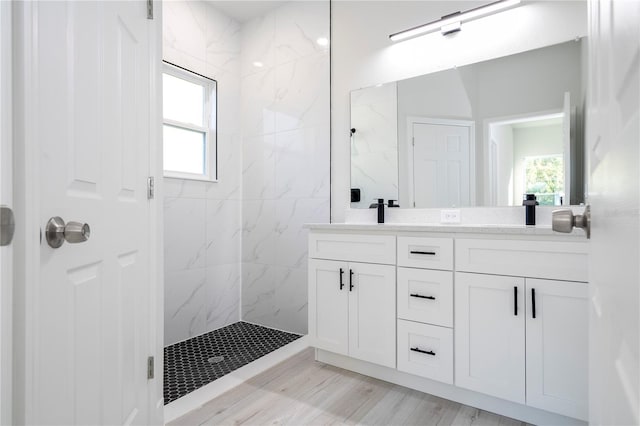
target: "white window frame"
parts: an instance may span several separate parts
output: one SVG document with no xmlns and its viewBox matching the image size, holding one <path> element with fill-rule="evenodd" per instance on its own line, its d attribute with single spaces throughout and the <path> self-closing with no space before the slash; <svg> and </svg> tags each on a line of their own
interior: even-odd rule
<svg viewBox="0 0 640 426">
<path fill-rule="evenodd" d="M 163 116 L 163 127 L 167 125 L 182 129 L 195 131 L 204 134 L 205 155 L 204 156 L 205 169 L 204 173 L 192 173 L 175 171 L 163 169 L 164 177 L 173 178 L 214 182 L 218 182 L 217 151 L 217 81 L 188 70 L 165 61 L 163 64 L 163 74 L 167 74 L 193 83 L 202 86 L 204 90 L 203 126 L 199 126 L 189 123 L 168 119 Z"/>
</svg>

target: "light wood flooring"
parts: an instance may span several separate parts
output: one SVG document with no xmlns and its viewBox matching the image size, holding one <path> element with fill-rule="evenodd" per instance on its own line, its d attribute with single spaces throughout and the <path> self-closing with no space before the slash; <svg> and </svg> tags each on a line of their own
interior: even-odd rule
<svg viewBox="0 0 640 426">
<path fill-rule="evenodd" d="M 337 425 L 341 424 L 390 425 L 494 425 L 525 426 L 522 422 L 467 406 L 315 361 L 313 349 L 307 349 L 299 354 L 294 356 L 233 389 L 212 400 L 203 406 L 168 424 L 171 425 L 281 425 Z"/>
</svg>

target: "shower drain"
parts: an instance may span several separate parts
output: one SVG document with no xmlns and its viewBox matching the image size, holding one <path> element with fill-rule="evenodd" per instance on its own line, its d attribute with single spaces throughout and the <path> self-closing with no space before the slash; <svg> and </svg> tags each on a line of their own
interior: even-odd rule
<svg viewBox="0 0 640 426">
<path fill-rule="evenodd" d="M 222 362 L 224 360 L 224 356 L 215 356 L 207 359 L 208 362 L 213 364 Z"/>
</svg>

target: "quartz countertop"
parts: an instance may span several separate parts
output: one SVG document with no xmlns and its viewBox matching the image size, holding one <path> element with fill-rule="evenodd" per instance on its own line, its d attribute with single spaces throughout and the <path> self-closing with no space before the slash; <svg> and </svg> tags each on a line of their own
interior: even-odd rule
<svg viewBox="0 0 640 426">
<path fill-rule="evenodd" d="M 469 233 L 501 235 L 527 235 L 550 236 L 569 237 L 586 239 L 585 233 L 581 230 L 577 229 L 569 234 L 554 232 L 550 226 L 539 225 L 535 226 L 515 225 L 485 224 L 449 224 L 427 223 L 386 223 L 382 224 L 372 223 L 310 223 L 305 225 L 305 228 L 313 230 L 328 231 L 378 231 L 401 232 L 427 232 L 450 233 Z"/>
</svg>

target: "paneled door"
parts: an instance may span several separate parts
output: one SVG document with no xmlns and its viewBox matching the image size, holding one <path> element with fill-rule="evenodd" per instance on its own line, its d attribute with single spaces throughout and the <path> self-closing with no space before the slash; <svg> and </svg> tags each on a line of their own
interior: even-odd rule
<svg viewBox="0 0 640 426">
<path fill-rule="evenodd" d="M 308 264 L 309 286 L 309 333 L 313 339 L 312 346 L 344 355 L 348 355 L 348 314 L 349 268 L 348 263 L 335 261 L 310 259 Z"/>
<path fill-rule="evenodd" d="M 33 227 L 42 229 L 42 241 L 34 255 L 39 257 L 33 282 L 28 282 L 25 292 L 25 344 L 24 413 L 17 415 L 28 424 L 70 425 L 121 424 L 147 424 L 160 422 L 162 406 L 147 373 L 147 358 L 156 353 L 153 337 L 157 327 L 153 302 L 161 285 L 150 280 L 154 264 L 151 246 L 151 209 L 156 203 L 147 199 L 147 179 L 150 173 L 151 132 L 156 120 L 152 85 L 159 73 L 151 51 L 159 22 L 147 19 L 147 3 L 142 1 L 65 1 L 57 2 L 26 2 L 18 6 L 20 65 L 23 69 L 18 90 L 22 137 L 34 157 L 26 161 L 33 175 L 27 177 L 27 192 L 39 200 L 26 202 L 39 212 Z M 60 248 L 53 248 L 48 241 L 47 224 L 55 216 L 67 223 Z"/>
<path fill-rule="evenodd" d="M 588 283 L 545 280 L 526 278 L 526 373 L 526 395 L 527 405 L 587 421 L 588 415 L 588 325 L 586 320 L 588 316 Z"/>
<path fill-rule="evenodd" d="M 589 4 L 588 51 L 589 68 L 588 75 L 587 136 L 588 202 L 592 207 L 592 222 L 589 270 L 589 422 L 594 425 L 623 425 L 640 424 L 640 285 L 640 269 L 637 262 L 640 257 L 640 169 L 637 162 L 640 157 L 640 18 L 640 1 L 590 0 Z"/>
<path fill-rule="evenodd" d="M 396 366 L 396 305 L 395 266 L 359 263 L 349 263 L 349 272 L 351 276 L 348 283 L 349 289 L 349 356 L 393 368 Z"/>
<path fill-rule="evenodd" d="M 442 123 L 420 123 L 414 122 L 412 126 L 413 192 L 414 207 L 420 208 L 439 207 L 462 207 L 469 206 L 471 202 L 470 171 L 470 152 L 471 130 L 470 125 L 450 125 Z"/>
<path fill-rule="evenodd" d="M 523 404 L 525 403 L 525 327 L 524 278 L 457 272 L 455 276 L 455 384 L 461 387 Z"/>
</svg>

